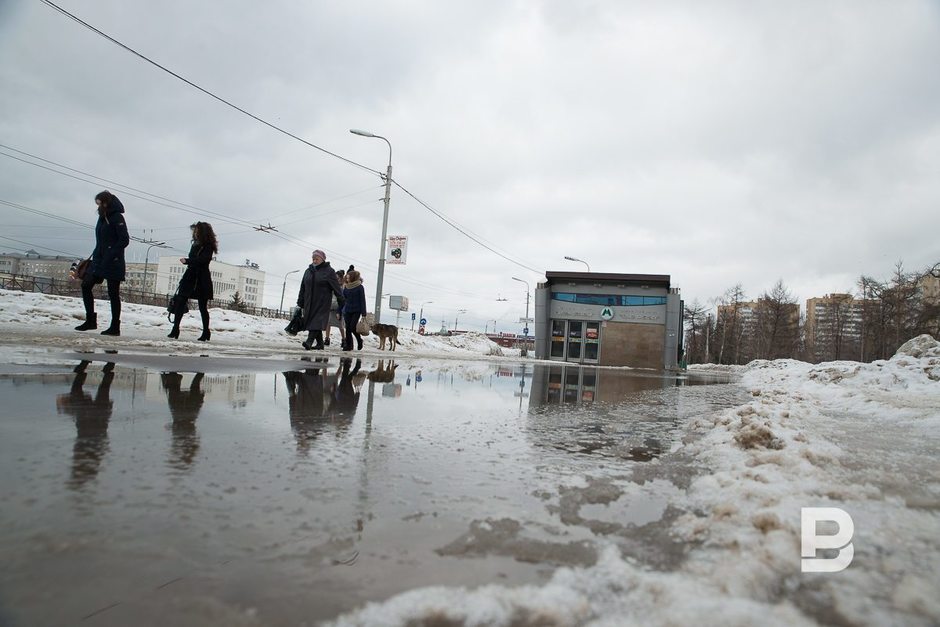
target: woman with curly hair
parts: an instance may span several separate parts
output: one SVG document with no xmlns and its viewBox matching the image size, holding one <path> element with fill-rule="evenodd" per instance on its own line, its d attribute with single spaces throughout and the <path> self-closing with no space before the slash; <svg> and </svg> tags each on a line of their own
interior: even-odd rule
<svg viewBox="0 0 940 627">
<path fill-rule="evenodd" d="M 180 258 L 180 262 L 188 267 L 179 282 L 178 294 L 187 299 L 197 299 L 202 320 L 203 331 L 198 341 L 209 341 L 211 334 L 209 327 L 208 301 L 214 297 L 213 285 L 209 265 L 213 258 L 218 252 L 217 239 L 211 224 L 199 221 L 190 226 L 192 234 L 192 245 L 188 257 Z M 172 329 L 167 337 L 177 339 L 179 336 L 182 313 L 178 311 L 175 316 Z"/>
</svg>

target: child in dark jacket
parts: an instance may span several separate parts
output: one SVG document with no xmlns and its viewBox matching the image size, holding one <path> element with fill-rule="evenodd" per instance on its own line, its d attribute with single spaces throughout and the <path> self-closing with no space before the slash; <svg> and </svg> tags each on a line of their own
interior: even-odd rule
<svg viewBox="0 0 940 627">
<path fill-rule="evenodd" d="M 345 285 L 343 289 L 345 304 L 343 311 L 345 326 L 345 339 L 343 350 L 348 351 L 352 350 L 352 339 L 355 335 L 358 350 L 362 350 L 363 340 L 357 329 L 357 325 L 361 316 L 366 315 L 366 299 L 365 292 L 359 273 L 351 265 L 345 276 Z"/>
</svg>

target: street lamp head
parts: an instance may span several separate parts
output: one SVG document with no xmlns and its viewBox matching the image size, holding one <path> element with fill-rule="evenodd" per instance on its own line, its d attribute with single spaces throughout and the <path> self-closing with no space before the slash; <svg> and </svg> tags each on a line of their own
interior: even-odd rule
<svg viewBox="0 0 940 627">
<path fill-rule="evenodd" d="M 564 256 L 565 261 L 566 260 L 573 261 L 580 261 L 580 260 L 570 256 Z"/>
<path fill-rule="evenodd" d="M 350 129 L 350 133 L 361 136 L 366 137 L 376 137 L 374 134 L 367 131 L 365 131 L 357 129 Z"/>
</svg>

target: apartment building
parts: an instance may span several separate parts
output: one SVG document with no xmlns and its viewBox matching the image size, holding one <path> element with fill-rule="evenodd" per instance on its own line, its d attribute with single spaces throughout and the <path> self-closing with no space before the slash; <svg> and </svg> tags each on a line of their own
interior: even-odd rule
<svg viewBox="0 0 940 627">
<path fill-rule="evenodd" d="M 69 279 L 69 272 L 72 265 L 78 259 L 67 256 L 58 256 L 42 255 L 34 250 L 29 250 L 25 253 L 6 253 L 0 254 L 0 273 L 65 281 Z"/>
<path fill-rule="evenodd" d="M 860 359 L 861 341 L 864 332 L 863 323 L 863 316 L 865 304 L 874 302 L 854 298 L 850 293 L 832 293 L 822 297 L 809 298 L 806 302 L 805 339 L 807 355 L 813 361 L 852 359 Z"/>
<path fill-rule="evenodd" d="M 256 263 L 246 260 L 244 264 L 236 265 L 214 260 L 209 267 L 213 282 L 215 299 L 222 301 L 231 300 L 237 291 L 247 306 L 262 307 L 265 279 L 265 274 Z M 178 256 L 160 256 L 157 266 L 155 292 L 161 294 L 174 294 L 182 276 L 186 269 L 185 265 L 181 264 Z"/>
</svg>

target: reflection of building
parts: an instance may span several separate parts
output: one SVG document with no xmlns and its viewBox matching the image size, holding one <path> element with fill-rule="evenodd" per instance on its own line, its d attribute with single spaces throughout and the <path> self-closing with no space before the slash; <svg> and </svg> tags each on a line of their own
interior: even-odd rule
<svg viewBox="0 0 940 627">
<path fill-rule="evenodd" d="M 200 387 L 206 401 L 224 402 L 234 407 L 242 407 L 254 400 L 255 390 L 255 374 L 239 374 L 237 375 L 207 375 L 202 379 Z M 161 381 L 159 373 L 150 372 L 146 374 L 146 397 L 150 400 L 158 400 L 165 397 L 164 387 Z M 185 374 L 181 383 L 181 387 L 186 388 L 190 385 L 193 374 Z"/>
<path fill-rule="evenodd" d="M 235 265 L 213 260 L 210 265 L 210 272 L 212 277 L 215 299 L 223 301 L 232 300 L 236 291 L 247 306 L 260 307 L 262 302 L 266 274 L 258 268 L 257 264 L 252 264 L 246 261 L 246 265 Z M 160 256 L 156 281 L 156 293 L 171 294 L 175 292 L 181 278 L 186 269 L 185 265 L 181 264 L 178 257 Z"/>
<path fill-rule="evenodd" d="M 535 298 L 536 357 L 577 363 L 652 368 L 676 368 L 682 333 L 682 305 L 678 288 L 671 288 L 669 275 L 616 274 L 581 272 L 549 272 L 546 282 L 538 285 Z"/>
<path fill-rule="evenodd" d="M 616 370 L 585 367 L 577 365 L 548 365 L 536 364 L 532 376 L 530 406 L 578 403 L 586 404 L 595 402 L 612 403 L 620 402 L 628 395 L 652 389 L 661 389 L 678 385 L 677 380 L 663 377 L 626 373 Z"/>
</svg>

